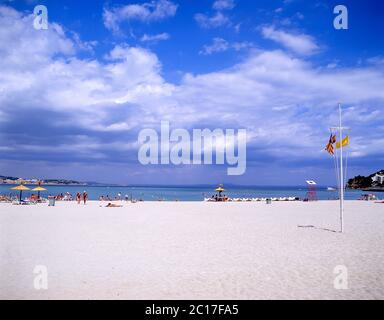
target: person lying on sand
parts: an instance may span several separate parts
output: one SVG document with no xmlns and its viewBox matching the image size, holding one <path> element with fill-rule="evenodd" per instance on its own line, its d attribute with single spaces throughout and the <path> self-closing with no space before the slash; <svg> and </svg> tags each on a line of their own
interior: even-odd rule
<svg viewBox="0 0 384 320">
<path fill-rule="evenodd" d="M 108 207 L 123 207 L 123 205 L 114 204 L 110 203 L 109 203 L 105 206 Z"/>
</svg>

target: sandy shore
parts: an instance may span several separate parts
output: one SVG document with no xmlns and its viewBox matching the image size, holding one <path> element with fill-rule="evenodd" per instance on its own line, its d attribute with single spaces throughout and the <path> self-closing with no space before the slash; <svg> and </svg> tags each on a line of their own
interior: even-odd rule
<svg viewBox="0 0 384 320">
<path fill-rule="evenodd" d="M 35 299 L 285 299 L 384 299 L 384 204 L 358 201 L 346 201 L 345 234 L 328 231 L 338 228 L 338 203 L 334 201 L 304 202 L 251 203 L 155 202 L 134 203 L 123 203 L 124 208 L 104 208 L 96 201 L 85 205 L 60 202 L 54 207 L 49 207 L 45 204 L 30 206 L 17 206 L 9 204 L 0 204 L 0 299 Z M 48 290 L 36 290 L 33 285 L 36 276 L 33 272 L 36 265 L 46 266 L 48 271 Z M 335 289 L 334 284 L 335 277 L 334 268 L 339 265 L 346 266 L 348 273 L 348 289 Z M 302 228 L 297 225 L 313 225 L 317 228 Z"/>
</svg>

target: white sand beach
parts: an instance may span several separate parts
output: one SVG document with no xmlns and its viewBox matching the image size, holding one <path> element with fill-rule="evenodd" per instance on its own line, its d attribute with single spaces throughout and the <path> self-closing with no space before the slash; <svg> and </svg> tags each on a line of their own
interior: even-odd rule
<svg viewBox="0 0 384 320">
<path fill-rule="evenodd" d="M 0 204 L 0 299 L 384 299 L 384 204 L 360 201 L 347 201 L 345 215 L 345 233 L 341 234 L 327 230 L 339 229 L 338 202 L 334 201 L 303 202 L 245 203 L 163 202 L 123 203 L 123 208 L 110 208 L 100 207 L 100 202 L 94 200 L 85 206 L 70 202 L 57 202 L 55 207 L 50 207 L 46 204 L 23 206 Z M 33 284 L 35 275 L 33 271 L 36 265 L 45 265 L 48 271 L 48 290 L 35 290 Z M 348 289 L 334 289 L 334 267 L 344 265 L 348 271 Z M 297 225 L 313 225 L 317 228 L 302 228 Z"/>
</svg>

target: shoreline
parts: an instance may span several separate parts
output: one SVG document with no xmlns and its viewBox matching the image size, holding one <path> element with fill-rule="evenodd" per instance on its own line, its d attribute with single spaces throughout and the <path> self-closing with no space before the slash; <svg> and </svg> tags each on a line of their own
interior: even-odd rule
<svg viewBox="0 0 384 320">
<path fill-rule="evenodd" d="M 199 203 L 220 204 L 224 204 L 228 203 L 236 204 L 240 203 L 257 204 L 270 205 L 276 203 L 320 203 L 324 202 L 333 203 L 339 203 L 339 199 L 321 199 L 314 201 L 292 200 L 293 201 L 285 200 L 272 200 L 270 204 L 266 204 L 266 201 L 215 201 L 193 200 L 138 200 L 134 201 L 128 200 L 119 200 L 115 199 L 107 200 L 96 200 L 87 200 L 86 204 L 106 204 L 111 203 L 130 204 L 134 205 L 140 203 L 179 203 L 194 204 Z M 20 205 L 9 202 L 0 201 L 0 205 L 28 206 L 32 206 L 36 205 L 40 206 L 44 205 L 48 206 L 48 199 L 42 198 L 44 202 L 24 204 Z M 377 199 L 375 200 L 344 200 L 344 203 L 364 202 L 377 203 L 382 203 L 383 200 Z M 55 200 L 55 205 L 62 203 L 77 204 L 77 200 Z M 79 205 L 84 205 L 82 200 Z"/>
<path fill-rule="evenodd" d="M 105 187 L 99 186 L 54 186 L 47 185 L 44 191 L 40 192 L 40 197 L 56 196 L 60 198 L 75 198 L 77 192 L 83 193 L 85 190 L 88 194 L 89 199 L 96 200 L 102 197 L 112 199 L 119 198 L 149 201 L 156 201 L 160 200 L 167 201 L 173 200 L 184 201 L 200 201 L 211 198 L 215 193 L 214 189 L 210 188 L 190 187 L 125 187 L 109 186 Z M 287 198 L 292 201 L 296 198 L 303 200 L 309 197 L 308 189 L 301 187 L 256 187 L 252 188 L 248 187 L 236 188 L 232 187 L 225 190 L 222 195 L 226 198 L 239 199 L 258 199 L 264 201 L 268 198 L 277 198 L 281 200 Z M 362 198 L 362 194 L 367 193 L 373 193 L 377 199 L 383 198 L 382 193 L 368 192 L 350 189 L 352 190 L 346 190 L 345 197 L 346 200 L 356 200 Z M 319 200 L 334 200 L 338 198 L 338 192 L 318 188 L 315 198 Z M 0 194 L 5 198 L 14 198 L 20 194 L 16 191 L 10 189 L 15 186 L 0 185 Z M 32 189 L 22 193 L 23 199 L 31 197 L 32 194 L 37 194 Z M 35 186 L 27 186 L 31 189 Z"/>
</svg>

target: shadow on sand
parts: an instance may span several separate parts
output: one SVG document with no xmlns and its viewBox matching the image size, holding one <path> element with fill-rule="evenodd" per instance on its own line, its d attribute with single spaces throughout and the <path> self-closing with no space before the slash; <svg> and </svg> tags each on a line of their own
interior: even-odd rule
<svg viewBox="0 0 384 320">
<path fill-rule="evenodd" d="M 299 225 L 296 227 L 301 228 L 314 228 L 314 229 L 326 231 L 336 233 L 341 233 L 338 231 L 326 228 L 317 227 L 313 225 Z"/>
</svg>

